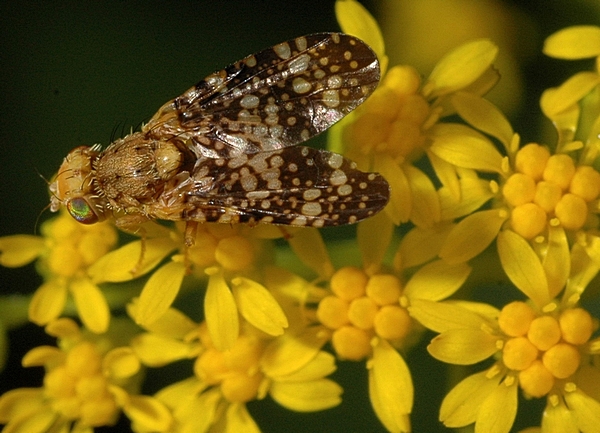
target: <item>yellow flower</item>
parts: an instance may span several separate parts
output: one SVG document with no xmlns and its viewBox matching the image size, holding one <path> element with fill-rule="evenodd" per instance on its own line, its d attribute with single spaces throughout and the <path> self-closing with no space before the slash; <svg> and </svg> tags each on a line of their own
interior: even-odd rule
<svg viewBox="0 0 600 433">
<path fill-rule="evenodd" d="M 518 388 L 529 398 L 546 398 L 546 406 L 541 428 L 541 432 L 570 431 L 565 429 L 556 430 L 557 426 L 575 426 L 582 431 L 594 431 L 600 423 L 600 395 L 595 385 L 600 374 L 595 359 L 599 353 L 600 343 L 598 338 L 592 338 L 598 323 L 588 311 L 579 306 L 579 300 L 585 288 L 600 268 L 585 255 L 581 247 L 575 246 L 572 254 L 579 257 L 578 266 L 571 274 L 560 300 L 549 299 L 543 288 L 536 292 L 529 280 L 535 283 L 537 275 L 531 275 L 526 263 L 519 271 L 509 275 L 517 287 L 531 299 L 527 302 L 514 301 L 507 304 L 499 311 L 490 305 L 464 301 L 454 302 L 434 302 L 423 300 L 411 303 L 410 313 L 432 331 L 441 333 L 428 346 L 429 353 L 443 362 L 461 365 L 471 365 L 491 357 L 498 359 L 489 369 L 466 378 L 453 388 L 443 401 L 439 419 L 451 428 L 476 423 L 476 430 L 497 433 L 509 432 L 517 414 Z"/>
<path fill-rule="evenodd" d="M 41 228 L 42 237 L 19 235 L 0 238 L 0 264 L 13 267 L 22 266 L 38 258 L 38 269 L 45 281 L 35 292 L 29 306 L 29 319 L 39 325 L 44 325 L 59 317 L 65 308 L 68 293 L 72 296 L 79 316 L 87 329 L 97 333 L 104 333 L 109 326 L 110 314 L 107 302 L 99 287 L 89 277 L 88 270 L 110 250 L 114 247 L 117 241 L 116 229 L 110 223 L 101 223 L 89 226 L 78 223 L 64 211 L 57 217 L 44 223 Z"/>
<path fill-rule="evenodd" d="M 180 359 L 194 359 L 194 376 L 170 385 L 157 393 L 156 398 L 173 410 L 176 423 L 170 432 L 185 431 L 203 432 L 208 431 L 259 431 L 258 427 L 246 409 L 246 403 L 269 395 L 282 406 L 299 412 L 308 412 L 327 409 L 340 403 L 341 387 L 325 377 L 335 371 L 334 357 L 319 350 L 325 340 L 297 325 L 294 330 L 276 338 L 267 335 L 245 323 L 238 338 L 227 351 L 220 350 L 214 345 L 206 323 L 196 324 L 177 310 L 169 309 L 165 316 L 150 325 L 147 332 L 136 337 L 132 342 L 132 347 L 143 363 L 152 366 L 161 366 Z"/>
<path fill-rule="evenodd" d="M 470 148 L 471 154 L 475 157 L 485 151 L 487 143 L 477 132 L 462 125 L 437 123 L 441 118 L 454 113 L 450 100 L 456 92 L 467 92 L 479 95 L 493 87 L 498 77 L 491 65 L 497 54 L 497 47 L 488 40 L 477 40 L 458 47 L 439 62 L 424 84 L 416 71 L 408 66 L 396 66 L 387 71 L 378 88 L 369 99 L 349 116 L 332 129 L 329 146 L 356 161 L 361 168 L 381 172 L 391 185 L 390 205 L 385 209 L 395 225 L 410 221 L 418 226 L 429 227 L 441 220 L 440 204 L 434 183 L 416 163 L 426 157 L 442 184 L 457 184 L 456 167 L 451 157 L 459 143 Z M 369 42 L 373 40 L 378 55 L 387 63 L 379 30 L 370 14 L 355 0 L 339 0 L 336 4 L 336 12 L 342 29 Z M 499 161 L 486 161 L 498 169 Z"/>
<path fill-rule="evenodd" d="M 45 368 L 44 384 L 43 388 L 22 388 L 9 391 L 0 397 L 0 423 L 7 424 L 6 430 L 21 433 L 40 433 L 52 430 L 61 431 L 91 431 L 94 427 L 109 426 L 115 423 L 121 411 L 130 418 L 132 422 L 153 431 L 165 431 L 171 423 L 171 416 L 166 407 L 154 398 L 138 394 L 139 387 L 140 363 L 130 348 L 120 345 L 111 334 L 95 335 L 82 331 L 71 319 L 59 319 L 47 324 L 46 331 L 51 335 L 58 338 L 59 347 L 41 346 L 30 350 L 24 357 L 22 362 L 24 367 L 41 366 Z M 121 339 L 130 332 L 121 328 L 116 335 Z"/>
<path fill-rule="evenodd" d="M 430 262 L 407 279 L 402 277 L 404 269 L 399 261 L 393 272 L 383 272 L 383 255 L 391 239 L 391 233 L 376 227 L 391 227 L 380 222 L 388 217 L 382 214 L 360 224 L 358 236 L 364 269 L 347 265 L 327 275 L 320 275 L 321 279 L 329 281 L 328 289 L 319 289 L 296 276 L 283 270 L 271 271 L 267 286 L 277 293 L 283 293 L 292 298 L 296 298 L 301 305 L 317 305 L 315 311 L 307 310 L 305 314 L 321 325 L 311 328 L 316 336 L 325 336 L 330 340 L 335 353 L 341 360 L 358 361 L 365 360 L 369 373 L 369 385 L 371 401 L 374 411 L 387 429 L 394 432 L 410 432 L 410 416 L 413 400 L 413 384 L 408 366 L 397 350 L 407 351 L 420 337 L 421 326 L 411 318 L 407 307 L 419 299 L 440 300 L 452 295 L 462 285 L 471 270 L 466 264 L 449 265 L 440 260 Z M 301 257 L 306 257 L 319 251 L 317 262 L 331 263 L 326 250 L 311 248 L 308 244 L 303 248 L 296 248 L 296 253 Z"/>
</svg>

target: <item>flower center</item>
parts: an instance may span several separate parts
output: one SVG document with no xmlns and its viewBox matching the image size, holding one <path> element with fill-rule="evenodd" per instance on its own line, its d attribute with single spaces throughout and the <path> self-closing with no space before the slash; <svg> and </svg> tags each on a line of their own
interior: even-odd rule
<svg viewBox="0 0 600 433">
<path fill-rule="evenodd" d="M 529 395 L 535 397 L 541 397 L 549 393 L 557 379 L 565 379 L 573 375 L 579 368 L 581 361 L 581 356 L 578 346 L 586 343 L 592 335 L 593 329 L 592 317 L 586 310 L 579 308 L 565 309 L 557 318 L 547 315 L 537 316 L 531 307 L 524 302 L 516 301 L 505 306 L 499 315 L 498 322 L 501 330 L 509 337 L 505 342 L 502 353 L 502 361 L 506 367 L 519 372 L 519 382 L 522 389 Z"/>
<path fill-rule="evenodd" d="M 246 336 L 240 336 L 232 348 L 226 352 L 222 352 L 213 347 L 209 347 L 196 361 L 194 368 L 196 376 L 209 385 L 219 385 L 223 396 L 230 402 L 244 403 L 255 399 L 258 393 L 260 385 L 264 379 L 264 375 L 259 368 L 260 358 L 264 348 L 259 340 Z"/>
<path fill-rule="evenodd" d="M 422 132 L 423 125 L 430 116 L 430 107 L 425 98 L 418 92 L 420 87 L 420 78 L 416 71 L 412 68 L 404 66 L 396 66 L 389 70 L 378 88 L 368 100 L 357 110 L 356 121 L 345 129 L 345 139 L 349 144 L 348 157 L 359 160 L 366 155 L 373 152 L 380 152 L 391 155 L 393 159 L 416 159 L 421 153 L 425 138 Z"/>
<path fill-rule="evenodd" d="M 79 419 L 84 426 L 100 426 L 110 424 L 115 420 L 119 410 L 114 398 L 108 390 L 108 383 L 106 378 L 102 373 L 102 358 L 92 343 L 84 342 L 72 348 L 67 355 L 64 363 L 55 367 L 46 374 L 44 380 L 45 391 L 48 396 L 53 399 L 53 408 L 69 419 Z"/>
<path fill-rule="evenodd" d="M 515 164 L 516 172 L 508 178 L 503 188 L 503 194 L 507 203 L 512 206 L 511 221 L 512 228 L 526 239 L 531 239 L 545 231 L 549 218 L 557 218 L 566 230 L 578 230 L 585 224 L 589 212 L 588 204 L 600 196 L 600 174 L 590 166 L 575 166 L 572 158 L 564 154 L 551 155 L 546 148 L 531 142 L 517 152 Z"/>
<path fill-rule="evenodd" d="M 340 268 L 332 277 L 330 283 L 333 294 L 322 299 L 317 310 L 317 317 L 322 324 L 334 331 L 332 337 L 332 344 L 339 358 L 358 361 L 367 357 L 371 354 L 371 339 L 375 336 L 386 339 L 393 343 L 400 342 L 411 330 L 411 319 L 406 309 L 399 305 L 399 300 L 402 293 L 402 286 L 400 281 L 395 275 L 381 274 L 368 277 L 364 271 L 353 267 Z"/>
</svg>

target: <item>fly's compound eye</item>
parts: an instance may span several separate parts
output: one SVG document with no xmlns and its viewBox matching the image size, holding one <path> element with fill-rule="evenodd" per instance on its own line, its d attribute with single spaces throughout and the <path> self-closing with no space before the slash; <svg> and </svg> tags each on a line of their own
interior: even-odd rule
<svg viewBox="0 0 600 433">
<path fill-rule="evenodd" d="M 85 198 L 79 197 L 80 198 L 75 198 L 67 202 L 66 207 L 68 211 L 73 218 L 79 222 L 83 224 L 92 224 L 98 222 L 99 218 L 88 203 Z"/>
</svg>

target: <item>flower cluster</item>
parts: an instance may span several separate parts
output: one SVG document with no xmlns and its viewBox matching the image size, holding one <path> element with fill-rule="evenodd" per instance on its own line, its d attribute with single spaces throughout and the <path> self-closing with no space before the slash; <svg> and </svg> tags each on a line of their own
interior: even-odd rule
<svg viewBox="0 0 600 433">
<path fill-rule="evenodd" d="M 329 409 L 342 404 L 343 387 L 330 377 L 342 363 L 363 363 L 371 409 L 386 431 L 412 432 L 411 414 L 416 395 L 429 392 L 411 372 L 410 352 L 422 349 L 426 329 L 436 334 L 425 349 L 435 360 L 459 366 L 477 365 L 478 371 L 462 372 L 441 403 L 438 419 L 447 427 L 458 428 L 473 424 L 476 432 L 507 433 L 512 431 L 523 398 L 544 401 L 538 425 L 526 431 L 596 433 L 600 424 L 600 325 L 591 307 L 600 266 L 600 70 L 581 72 L 540 95 L 541 110 L 557 131 L 554 142 L 523 142 L 501 110 L 484 97 L 500 78 L 494 66 L 499 49 L 491 40 L 478 39 L 460 45 L 443 57 L 425 79 L 410 65 L 389 65 L 384 39 L 375 19 L 355 0 L 337 0 L 336 11 L 342 30 L 371 44 L 380 59 L 383 80 L 370 98 L 330 130 L 328 147 L 355 160 L 359 168 L 384 174 L 391 187 L 391 201 L 383 212 L 359 224 L 349 239 L 324 239 L 318 229 L 215 224 L 199 224 L 191 247 L 184 223 L 143 225 L 141 239 L 120 239 L 113 221 L 82 226 L 64 211 L 42 225 L 41 236 L 14 235 L 0 238 L 0 265 L 17 268 L 35 261 L 44 284 L 11 317 L 21 314 L 57 340 L 56 346 L 35 346 L 23 357 L 22 366 L 45 369 L 41 387 L 13 389 L 0 396 L 0 420 L 7 432 L 86 431 L 113 425 L 124 416 L 136 432 L 180 432 L 261 431 L 252 414 L 252 405 L 268 398 L 287 410 L 306 413 Z M 545 40 L 544 53 L 564 59 L 600 58 L 600 27 L 580 26 L 561 30 Z M 173 369 L 149 395 L 142 393 L 144 381 L 164 366 Z M 499 301 L 479 300 L 477 286 L 485 286 Z"/>
</svg>

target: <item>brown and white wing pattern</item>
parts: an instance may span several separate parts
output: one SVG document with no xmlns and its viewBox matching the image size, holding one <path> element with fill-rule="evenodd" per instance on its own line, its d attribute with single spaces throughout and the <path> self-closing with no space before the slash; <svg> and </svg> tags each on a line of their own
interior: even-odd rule
<svg viewBox="0 0 600 433">
<path fill-rule="evenodd" d="M 309 226 L 318 227 L 351 224 L 371 216 L 384 208 L 389 198 L 389 186 L 383 177 L 376 173 L 367 173 L 357 170 L 354 163 L 338 154 L 302 146 L 297 146 L 274 151 L 262 152 L 230 159 L 206 159 L 194 177 L 196 185 L 187 195 L 187 201 L 192 210 L 182 215 L 183 219 L 202 221 L 232 223 L 242 222 L 251 223 L 267 223 L 297 226 Z"/>
<path fill-rule="evenodd" d="M 337 33 L 324 33 L 300 37 L 274 46 L 249 56 L 209 76 L 177 98 L 164 105 L 144 129 L 154 136 L 177 136 L 192 146 L 197 154 L 210 158 L 228 158 L 240 155 L 280 149 L 301 143 L 324 131 L 363 102 L 377 86 L 380 76 L 377 57 L 367 45 L 355 37 Z"/>
</svg>

